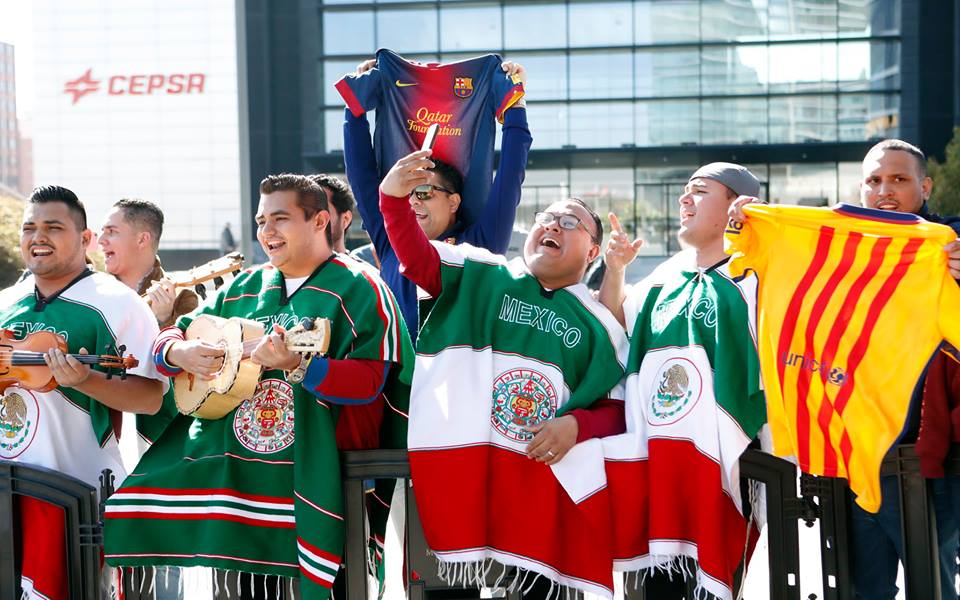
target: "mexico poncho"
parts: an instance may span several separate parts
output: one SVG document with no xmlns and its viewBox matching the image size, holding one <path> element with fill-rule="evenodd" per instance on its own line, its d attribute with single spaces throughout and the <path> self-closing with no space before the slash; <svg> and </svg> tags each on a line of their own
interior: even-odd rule
<svg viewBox="0 0 960 600">
<path fill-rule="evenodd" d="M 960 340 L 960 290 L 949 274 L 944 246 L 957 236 L 948 226 L 929 223 L 914 215 L 842 205 L 831 208 L 748 205 L 744 224 L 731 223 L 726 232 L 734 275 L 751 268 L 759 278 L 759 349 L 774 451 L 779 456 L 795 455 L 802 470 L 811 474 L 847 478 L 860 506 L 875 513 L 880 505 L 879 465 L 904 428 L 912 392 L 927 362 L 943 338 L 956 346 Z"/>
<path fill-rule="evenodd" d="M 285 380 L 283 371 L 264 371 L 255 395 L 222 419 L 208 421 L 179 415 L 144 456 L 136 470 L 108 502 L 105 517 L 105 556 L 111 566 L 201 566 L 286 577 L 299 576 L 302 598 L 326 598 L 340 565 L 343 545 L 343 503 L 335 428 L 340 408 Z M 335 256 L 321 266 L 287 299 L 281 272 L 267 265 L 243 273 L 198 313 L 242 317 L 290 328 L 305 317 L 326 317 L 332 321 L 328 358 L 379 360 L 393 362 L 383 392 L 388 403 L 403 411 L 407 400 L 409 371 L 401 371 L 401 363 L 409 368 L 412 351 L 393 297 L 381 281 L 350 259 Z M 185 330 L 197 312 L 179 319 L 177 326 Z"/>
<path fill-rule="evenodd" d="M 428 545 L 443 565 L 465 562 L 474 582 L 481 582 L 486 560 L 521 567 L 563 585 L 611 597 L 612 593 L 609 514 L 599 439 L 576 445 L 561 462 L 551 468 L 526 457 L 525 448 L 534 435 L 523 429 L 606 397 L 622 398 L 621 380 L 626 356 L 626 340 L 623 330 L 582 284 L 548 292 L 528 271 L 520 258 L 507 263 L 503 257 L 465 244 L 456 246 L 433 242 L 441 258 L 442 290 L 421 329 L 411 399 L 409 446 L 413 485 Z"/>
<path fill-rule="evenodd" d="M 754 305 L 756 278 L 732 279 L 725 263 L 700 270 L 691 251 L 684 251 L 663 264 L 629 294 L 624 310 L 632 333 L 626 383 L 626 434 L 604 439 L 608 488 L 614 520 L 613 547 L 616 570 L 645 572 L 655 568 L 680 570 L 680 558 L 689 557 L 697 561 L 697 588 L 722 599 L 731 599 L 734 573 L 744 556 L 749 532 L 740 495 L 739 458 L 766 419 L 755 341 Z"/>
</svg>

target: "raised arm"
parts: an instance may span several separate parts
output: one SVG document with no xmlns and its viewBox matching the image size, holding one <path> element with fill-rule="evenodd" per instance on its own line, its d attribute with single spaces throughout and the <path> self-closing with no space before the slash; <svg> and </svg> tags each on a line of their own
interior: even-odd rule
<svg viewBox="0 0 960 600">
<path fill-rule="evenodd" d="M 604 257 L 606 268 L 599 291 L 598 299 L 614 316 L 621 325 L 626 327 L 626 320 L 623 308 L 625 297 L 624 285 L 625 281 L 625 269 L 636 257 L 643 242 L 639 239 L 631 241 L 624 231 L 618 219 L 615 214 L 609 212 L 608 216 L 611 226 L 611 234 Z"/>
<path fill-rule="evenodd" d="M 356 200 L 358 210 L 362 218 L 364 228 L 370 237 L 378 254 L 383 256 L 389 243 L 379 208 L 379 174 L 375 154 L 370 135 L 369 125 L 366 114 L 356 118 L 349 109 L 345 109 L 344 134 L 344 157 L 347 177 Z"/>
<path fill-rule="evenodd" d="M 516 215 L 516 210 L 521 198 L 521 189 L 525 176 L 525 169 L 532 140 L 527 121 L 525 103 L 522 99 L 504 113 L 503 134 L 499 166 L 486 204 L 477 221 L 464 230 L 461 241 L 501 254 L 507 251 Z M 526 73 L 522 66 L 506 60 L 501 67 L 510 75 L 518 75 L 523 83 L 526 84 Z"/>
<path fill-rule="evenodd" d="M 413 152 L 398 161 L 384 179 L 380 187 L 380 209 L 383 215 L 386 232 L 400 263 L 400 271 L 408 279 L 434 297 L 438 296 L 442 288 L 440 272 L 440 257 L 417 222 L 413 211 L 407 198 L 416 186 L 433 182 L 433 173 L 425 170 L 435 165 L 429 158 L 431 150 Z"/>
</svg>

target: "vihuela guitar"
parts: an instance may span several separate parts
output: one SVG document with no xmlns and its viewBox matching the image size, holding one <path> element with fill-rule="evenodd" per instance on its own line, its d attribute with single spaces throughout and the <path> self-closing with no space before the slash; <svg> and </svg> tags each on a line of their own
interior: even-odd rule
<svg viewBox="0 0 960 600">
<path fill-rule="evenodd" d="M 225 318 L 204 314 L 195 318 L 184 333 L 187 340 L 198 339 L 225 349 L 224 364 L 213 380 L 204 380 L 184 372 L 174 378 L 175 399 L 178 410 L 183 414 L 206 419 L 218 419 L 224 417 L 245 400 L 252 397 L 262 373 L 262 367 L 249 360 L 250 354 L 265 334 L 263 323 L 237 317 Z M 290 350 L 301 354 L 324 355 L 328 350 L 330 338 L 330 320 L 325 318 L 305 319 L 285 333 L 285 346 Z"/>
<path fill-rule="evenodd" d="M 208 281 L 213 280 L 217 289 L 224 283 L 223 276 L 233 273 L 234 275 L 242 269 L 244 264 L 244 256 L 238 252 L 233 252 L 185 271 L 176 271 L 167 273 L 167 277 L 171 280 L 175 288 L 182 288 L 193 287 L 203 299 L 206 295 L 206 288 L 202 285 Z"/>
</svg>

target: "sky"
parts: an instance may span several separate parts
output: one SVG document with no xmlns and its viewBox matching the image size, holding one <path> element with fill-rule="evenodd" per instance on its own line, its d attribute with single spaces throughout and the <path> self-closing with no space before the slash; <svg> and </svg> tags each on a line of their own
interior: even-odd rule
<svg viewBox="0 0 960 600">
<path fill-rule="evenodd" d="M 32 110 L 34 93 L 33 60 L 33 41 L 32 10 L 33 0 L 0 0 L 0 41 L 13 44 L 15 48 L 16 64 L 17 110 L 19 119 L 29 119 Z"/>
</svg>

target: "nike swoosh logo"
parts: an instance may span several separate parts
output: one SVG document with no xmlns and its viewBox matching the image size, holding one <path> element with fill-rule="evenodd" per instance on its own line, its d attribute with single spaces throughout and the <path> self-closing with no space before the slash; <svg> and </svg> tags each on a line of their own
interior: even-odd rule
<svg viewBox="0 0 960 600">
<path fill-rule="evenodd" d="M 415 86 L 419 84 L 415 82 L 413 83 L 402 83 L 399 79 L 395 81 L 396 86 L 399 87 L 404 87 Z"/>
</svg>

